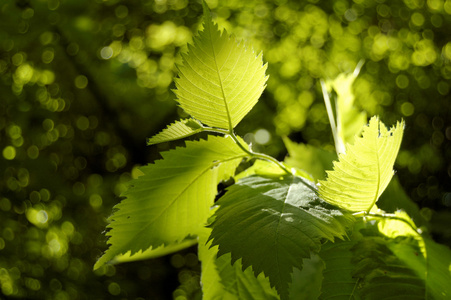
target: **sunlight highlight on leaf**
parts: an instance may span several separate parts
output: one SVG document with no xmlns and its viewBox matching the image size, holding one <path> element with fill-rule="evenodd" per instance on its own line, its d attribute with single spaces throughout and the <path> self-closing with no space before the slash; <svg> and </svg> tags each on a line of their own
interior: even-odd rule
<svg viewBox="0 0 451 300">
<path fill-rule="evenodd" d="M 111 246 L 94 266 L 95 270 L 118 255 L 130 252 L 130 255 L 148 249 L 180 242 L 189 236 L 196 236 L 206 222 L 210 214 L 210 210 L 217 192 L 217 184 L 233 175 L 236 168 L 244 156 L 243 151 L 229 138 L 211 136 L 208 140 L 204 140 L 186 143 L 186 148 L 180 148 L 162 153 L 163 159 L 140 169 L 144 174 L 131 182 L 131 186 L 123 195 L 125 199 L 115 207 L 117 209 L 111 217 L 110 231 L 106 234 L 109 238 L 108 242 Z"/>
<path fill-rule="evenodd" d="M 204 29 L 194 39 L 193 45 L 188 45 L 189 53 L 182 54 L 183 64 L 178 66 L 179 72 L 179 77 L 175 79 L 176 87 L 175 94 L 180 105 L 186 112 L 207 125 L 214 127 L 226 129 L 233 129 L 252 108 L 258 100 L 264 89 L 268 77 L 264 74 L 268 65 L 263 65 L 261 53 L 257 57 L 253 50 L 245 46 L 242 42 L 238 43 L 228 35 L 226 31 L 220 32 L 217 25 L 212 22 L 209 10 L 204 3 Z"/>
<path fill-rule="evenodd" d="M 393 167 L 401 142 L 403 136 L 404 122 L 399 122 L 388 131 L 384 124 L 379 121 L 378 117 L 373 117 L 370 121 L 369 125 L 364 128 L 362 137 L 356 139 L 354 145 L 348 145 L 346 154 L 340 154 L 338 162 L 334 162 L 334 170 L 327 172 L 328 176 L 326 181 L 320 181 L 319 192 L 322 198 L 330 203 L 353 212 L 359 212 L 364 211 L 369 212 L 389 183 L 394 173 Z"/>
<path fill-rule="evenodd" d="M 200 124 L 193 119 L 185 119 L 183 120 L 177 121 L 167 126 L 167 128 L 163 130 L 159 133 L 155 135 L 147 141 L 147 145 L 152 145 L 164 142 L 172 141 L 188 137 L 204 130 L 201 124 Z"/>
</svg>

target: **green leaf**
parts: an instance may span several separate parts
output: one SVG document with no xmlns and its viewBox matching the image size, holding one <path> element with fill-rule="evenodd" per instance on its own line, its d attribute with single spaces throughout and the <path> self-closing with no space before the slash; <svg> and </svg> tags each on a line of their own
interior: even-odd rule
<svg viewBox="0 0 451 300">
<path fill-rule="evenodd" d="M 451 250 L 446 246 L 437 243 L 427 238 L 424 238 L 424 242 L 426 250 L 427 268 L 427 272 L 426 285 L 428 294 L 433 295 L 431 299 L 442 300 L 451 299 Z"/>
<path fill-rule="evenodd" d="M 193 238 L 188 238 L 179 243 L 176 243 L 165 246 L 161 246 L 157 248 L 153 249 L 151 248 L 144 251 L 140 251 L 131 256 L 131 251 L 130 251 L 122 255 L 119 255 L 113 258 L 110 262 L 112 264 L 117 264 L 127 262 L 137 261 L 151 259 L 163 256 L 174 253 L 197 244 L 197 239 Z"/>
<path fill-rule="evenodd" d="M 246 169 L 242 172 L 241 172 L 234 177 L 235 181 L 237 181 L 243 178 L 251 176 L 251 175 L 270 176 L 274 177 L 287 175 L 285 174 L 287 173 L 278 166 L 272 162 L 264 160 L 256 160 L 252 166 Z"/>
<path fill-rule="evenodd" d="M 398 253 L 402 253 L 410 258 L 417 259 L 417 255 L 421 256 L 421 252 L 414 239 L 408 239 L 393 241 L 378 237 L 366 237 L 358 243 L 352 248 L 354 269 L 352 276 L 359 279 L 357 291 L 363 299 L 403 299 L 408 300 L 419 299 L 427 299 L 424 279 L 420 276 L 394 253 L 388 245 L 392 244 L 398 248 Z"/>
<path fill-rule="evenodd" d="M 406 213 L 401 211 L 396 213 L 396 219 L 383 219 L 378 222 L 378 228 L 380 232 L 386 236 L 396 240 L 387 244 L 387 247 L 420 278 L 425 281 L 426 296 L 432 299 L 449 299 L 451 296 L 451 265 L 451 252 L 449 248 L 443 245 L 438 244 L 431 240 L 418 234 L 418 230 L 412 220 Z M 405 245 L 407 240 L 410 248 Z"/>
<path fill-rule="evenodd" d="M 232 266 L 230 254 L 224 255 L 217 259 L 218 246 L 211 247 L 211 241 L 207 243 L 207 235 L 199 237 L 199 256 L 202 263 L 202 276 L 201 280 L 204 299 L 212 299 L 223 300 L 227 299 L 242 300 L 264 299 L 273 300 L 279 299 L 276 291 L 271 287 L 268 279 L 262 273 L 256 279 L 251 268 L 249 268 L 243 271 L 240 261 L 235 262 Z M 205 229 L 209 234 L 212 229 Z"/>
<path fill-rule="evenodd" d="M 346 154 L 339 155 L 339 162 L 334 162 L 334 171 L 327 171 L 328 177 L 326 181 L 320 181 L 319 192 L 322 198 L 330 203 L 354 212 L 369 211 L 374 205 L 389 183 L 393 175 L 393 167 L 401 142 L 403 134 L 404 122 L 398 122 L 395 128 L 393 126 L 389 132 L 384 124 L 376 117 L 373 117 L 370 121 L 369 125 L 364 128 L 362 138 L 357 138 L 354 145 L 348 145 Z"/>
<path fill-rule="evenodd" d="M 221 282 L 221 280 L 216 264 L 217 249 L 210 248 L 211 242 L 207 243 L 208 236 L 211 230 L 207 228 L 203 228 L 205 229 L 199 234 L 198 254 L 201 265 L 201 283 L 202 289 L 203 299 L 228 300 L 235 300 L 236 298 L 234 294 L 227 292 L 225 288 Z"/>
<path fill-rule="evenodd" d="M 175 79 L 176 87 L 175 94 L 180 105 L 186 112 L 207 125 L 220 128 L 231 129 L 235 127 L 257 102 L 264 89 L 268 77 L 264 74 L 268 65 L 263 65 L 261 53 L 257 57 L 253 50 L 242 43 L 237 43 L 234 38 L 229 37 L 226 31 L 220 32 L 217 25 L 212 22 L 210 13 L 204 3 L 204 29 L 194 38 L 193 45 L 188 45 L 188 53 L 182 54 L 183 64 L 178 66 L 179 72 L 179 77 Z"/>
<path fill-rule="evenodd" d="M 337 122 L 337 130 L 338 134 L 345 143 L 353 143 L 356 136 L 360 134 L 362 127 L 366 124 L 367 116 L 365 112 L 359 112 L 354 105 L 355 97 L 352 88 L 354 82 L 358 75 L 362 65 L 360 63 L 354 72 L 349 74 L 340 74 L 333 80 L 328 82 L 337 94 L 336 102 Z"/>
<path fill-rule="evenodd" d="M 295 300 L 306 300 L 317 299 L 320 294 L 321 287 L 323 278 L 322 271 L 323 273 L 324 264 L 320 257 L 316 254 L 312 254 L 311 258 L 303 260 L 303 270 L 296 269 L 298 268 L 293 269 L 292 282 L 290 289 L 290 299 Z"/>
<path fill-rule="evenodd" d="M 414 202 L 406 193 L 402 187 L 396 174 L 378 201 L 377 206 L 381 209 L 387 212 L 392 213 L 398 210 L 404 210 L 410 216 L 417 226 L 427 226 L 427 222 L 421 214 L 417 203 Z"/>
<path fill-rule="evenodd" d="M 288 293 L 293 267 L 302 269 L 302 259 L 310 257 L 311 251 L 318 252 L 324 240 L 332 241 L 337 237 L 342 238 L 346 233 L 346 229 L 352 225 L 354 220 L 352 216 L 337 209 L 318 198 L 312 185 L 308 186 L 299 177 L 271 178 L 252 176 L 243 179 L 231 187 L 217 203 L 219 207 L 215 214 L 216 219 L 211 225 L 213 229 L 210 239 L 213 239 L 213 245 L 219 245 L 218 256 L 231 252 L 231 262 L 242 259 L 243 270 L 251 266 L 256 276 L 262 272 L 269 277 L 271 285 L 275 287 L 282 299 L 288 299 Z"/>
<path fill-rule="evenodd" d="M 186 142 L 186 148 L 180 148 L 162 153 L 163 159 L 155 162 L 155 164 L 142 167 L 141 170 L 144 174 L 131 182 L 131 187 L 122 195 L 127 198 L 116 206 L 117 211 L 110 217 L 111 224 L 107 227 L 111 229 L 107 234 L 110 247 L 94 266 L 95 269 L 117 256 L 128 252 L 132 255 L 139 251 L 180 242 L 189 236 L 196 236 L 206 222 L 217 191 L 217 183 L 232 176 L 245 154 L 231 138 L 215 137 L 209 137 L 208 141 Z"/>
<path fill-rule="evenodd" d="M 180 121 L 177 121 L 167 126 L 167 128 L 163 130 L 159 133 L 155 135 L 147 141 L 147 145 L 151 145 L 180 139 L 190 136 L 203 131 L 204 129 L 201 124 L 200 124 L 193 119 L 185 119 Z"/>
<path fill-rule="evenodd" d="M 334 243 L 326 243 L 322 248 L 319 254 L 323 260 L 326 268 L 323 271 L 323 280 L 319 299 L 324 300 L 330 299 L 339 300 L 355 300 L 360 299 L 356 293 L 356 289 L 358 281 L 357 279 L 352 277 L 352 271 L 354 267 L 353 263 L 351 262 L 353 255 L 350 249 L 357 243 L 354 241 L 338 241 Z"/>
<path fill-rule="evenodd" d="M 330 152 L 310 145 L 302 144 L 298 144 L 294 142 L 287 138 L 284 138 L 284 143 L 287 149 L 289 155 L 285 159 L 285 163 L 289 165 L 305 171 L 311 175 L 315 180 L 322 180 L 326 178 L 326 170 L 331 170 L 333 167 L 333 160 L 337 160 L 337 156 L 334 152 Z"/>
</svg>

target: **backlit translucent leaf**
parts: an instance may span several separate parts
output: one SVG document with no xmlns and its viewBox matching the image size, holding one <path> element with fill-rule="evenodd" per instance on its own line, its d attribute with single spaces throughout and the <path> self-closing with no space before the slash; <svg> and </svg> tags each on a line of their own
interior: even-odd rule
<svg viewBox="0 0 451 300">
<path fill-rule="evenodd" d="M 311 251 L 318 252 L 323 241 L 328 240 L 332 241 L 337 237 L 342 238 L 346 233 L 346 229 L 353 224 L 353 217 L 332 206 L 318 198 L 314 190 L 298 177 L 270 178 L 252 176 L 243 179 L 231 187 L 217 203 L 219 207 L 215 214 L 216 219 L 212 224 L 213 230 L 210 239 L 213 239 L 213 245 L 219 245 L 218 256 L 231 252 L 232 263 L 240 259 L 244 269 L 251 266 L 256 276 L 262 272 L 269 278 L 271 285 L 275 287 L 282 299 L 288 299 L 289 284 L 293 267 L 302 269 L 302 259 L 310 257 Z"/>
<path fill-rule="evenodd" d="M 152 165 L 145 166 L 140 169 L 144 174 L 131 182 L 131 187 L 122 195 L 127 198 L 116 206 L 116 210 L 110 218 L 110 230 L 107 234 L 110 247 L 95 265 L 95 269 L 119 255 L 128 252 L 132 255 L 139 251 L 180 242 L 189 236 L 195 236 L 206 222 L 217 191 L 217 185 L 221 180 L 226 179 L 233 175 L 244 154 L 231 138 L 215 137 L 209 137 L 208 141 L 186 142 L 186 148 L 180 148 L 162 153 L 163 159 L 157 161 Z"/>
<path fill-rule="evenodd" d="M 353 73 L 347 74 L 343 73 L 337 76 L 335 79 L 328 82 L 337 94 L 336 100 L 337 128 L 338 135 L 344 142 L 352 144 L 355 138 L 361 131 L 367 120 L 367 116 L 365 112 L 359 112 L 354 105 L 355 97 L 352 90 L 353 84 L 359 73 L 362 66 L 363 60 L 356 68 L 356 69 Z"/>
<path fill-rule="evenodd" d="M 404 122 L 399 122 L 388 131 L 384 124 L 377 117 L 373 117 L 368 126 L 364 128 L 362 137 L 356 139 L 354 145 L 348 145 L 346 154 L 340 154 L 339 161 L 334 163 L 334 170 L 327 172 L 328 176 L 326 181 L 320 181 L 319 192 L 322 198 L 330 203 L 354 212 L 365 211 L 369 211 L 376 202 L 389 183 L 393 175 L 393 167 L 401 142 L 403 134 Z"/>
<path fill-rule="evenodd" d="M 197 239 L 193 238 L 189 238 L 179 243 L 171 244 L 167 246 L 161 246 L 157 248 L 153 249 L 148 249 L 144 251 L 133 254 L 135 255 L 130 255 L 131 251 L 130 251 L 125 254 L 114 257 L 110 262 L 112 264 L 116 264 L 135 261 L 144 260 L 155 258 L 163 256 L 177 252 L 181 250 L 197 244 Z"/>
<path fill-rule="evenodd" d="M 285 159 L 285 163 L 291 166 L 305 171 L 316 180 L 322 180 L 326 178 L 326 170 L 331 170 L 333 167 L 333 160 L 336 160 L 337 156 L 335 152 L 330 152 L 320 148 L 315 147 L 311 145 L 303 144 L 302 143 L 298 144 L 294 142 L 287 138 L 284 138 L 284 143 L 287 149 L 289 155 Z"/>
<path fill-rule="evenodd" d="M 237 43 L 234 38 L 229 37 L 226 31 L 220 32 L 217 25 L 212 22 L 210 13 L 204 3 L 204 29 L 194 38 L 193 45 L 188 45 L 189 53 L 182 54 L 183 64 L 178 66 L 179 72 L 179 77 L 175 79 L 176 87 L 175 93 L 180 106 L 189 114 L 209 126 L 227 129 L 233 129 L 251 109 L 255 105 L 264 89 L 267 78 L 265 74 L 267 65 L 263 65 L 261 54 L 257 56 L 251 48 L 247 48 L 243 43 Z"/>
<path fill-rule="evenodd" d="M 147 144 L 150 145 L 181 139 L 203 131 L 204 129 L 201 124 L 200 124 L 193 119 L 185 119 L 183 120 L 175 122 L 167 126 L 168 127 L 152 137 L 152 138 L 148 139 Z"/>
</svg>

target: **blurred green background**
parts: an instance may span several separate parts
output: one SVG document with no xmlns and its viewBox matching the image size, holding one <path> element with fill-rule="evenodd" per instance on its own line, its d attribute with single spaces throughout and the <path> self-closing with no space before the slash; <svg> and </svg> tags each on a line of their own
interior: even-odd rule
<svg viewBox="0 0 451 300">
<path fill-rule="evenodd" d="M 49 299 L 200 299 L 199 270 L 195 247 L 161 259 L 104 267 L 93 273 L 93 264 L 107 247 L 104 232 L 108 217 L 129 180 L 137 175 L 137 167 L 159 158 L 159 152 L 184 143 L 180 142 L 146 147 L 146 139 L 161 130 L 169 123 L 186 115 L 177 106 L 172 91 L 176 63 L 199 26 L 202 9 L 199 1 L 177 0 L 35 0 L 2 0 L 0 5 L 0 295 L 10 298 Z M 388 126 L 403 118 L 406 122 L 405 137 L 395 166 L 401 184 L 432 224 L 431 233 L 438 242 L 451 245 L 451 0 L 335 0 L 207 1 L 218 24 L 263 53 L 270 75 L 267 88 L 258 104 L 237 127 L 237 132 L 260 151 L 282 159 L 287 155 L 281 137 L 288 136 L 295 141 L 332 149 L 333 143 L 319 83 L 319 78 L 332 79 L 341 73 L 352 73 L 359 61 L 366 60 L 353 88 L 358 108 L 371 115 L 378 114 Z"/>
</svg>

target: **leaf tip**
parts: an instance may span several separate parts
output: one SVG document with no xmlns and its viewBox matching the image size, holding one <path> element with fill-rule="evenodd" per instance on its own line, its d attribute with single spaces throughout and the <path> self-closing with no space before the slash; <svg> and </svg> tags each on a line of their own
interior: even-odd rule
<svg viewBox="0 0 451 300">
<path fill-rule="evenodd" d="M 208 6 L 208 5 L 205 0 L 202 0 L 203 14 L 205 19 L 207 20 L 211 20 L 211 12 Z"/>
</svg>

